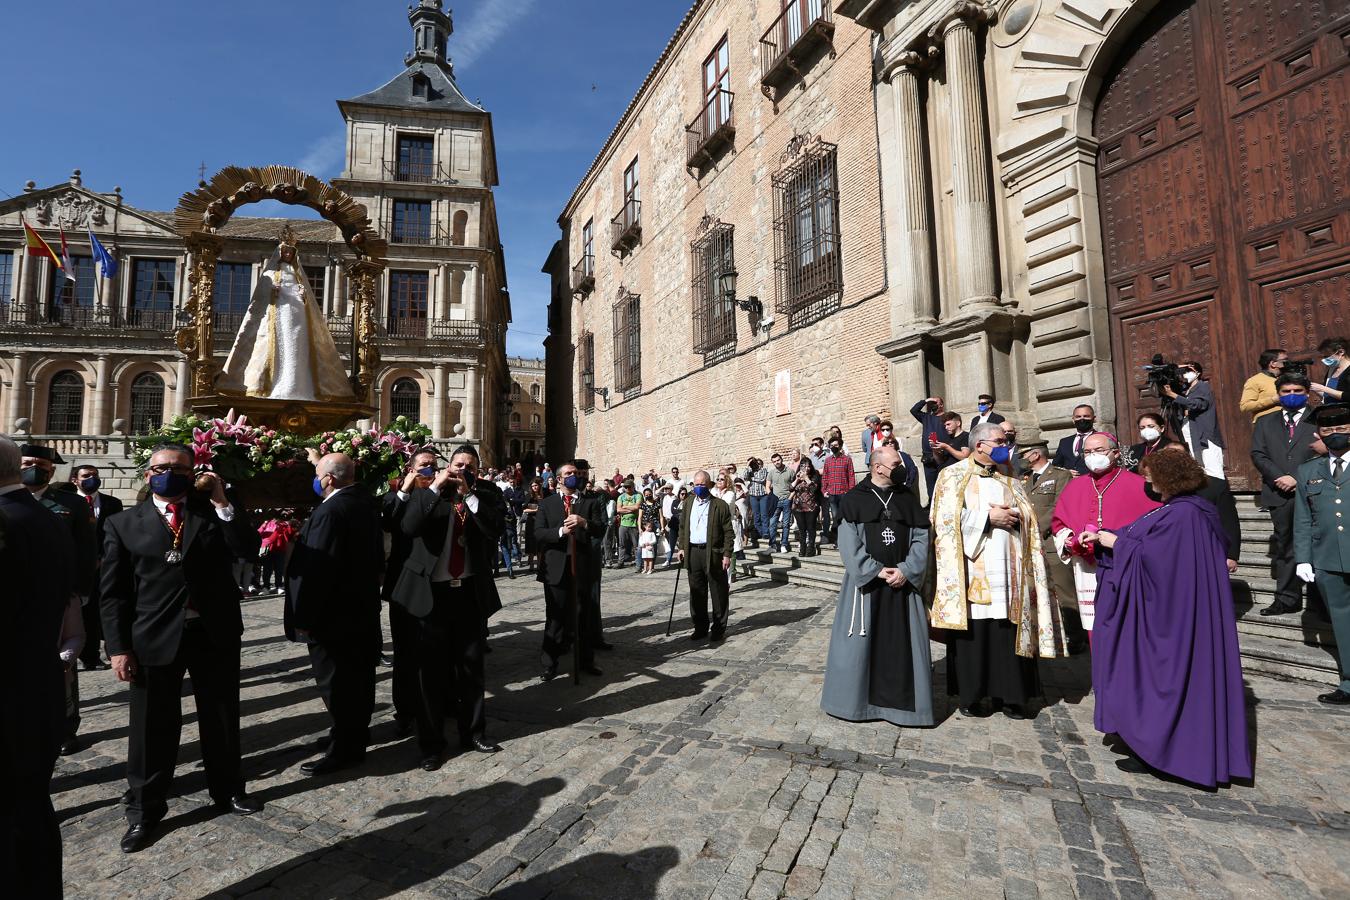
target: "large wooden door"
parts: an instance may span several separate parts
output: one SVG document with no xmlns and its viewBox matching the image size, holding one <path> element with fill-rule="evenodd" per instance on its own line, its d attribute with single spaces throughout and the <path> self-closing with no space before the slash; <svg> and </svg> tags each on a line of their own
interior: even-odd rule
<svg viewBox="0 0 1350 900">
<path fill-rule="evenodd" d="M 1098 148 L 1098 182 L 1120 431 L 1132 437 L 1136 414 L 1159 406 L 1145 385 L 1142 368 L 1157 351 L 1173 360 L 1198 359 L 1214 389 L 1227 450 L 1225 462 L 1234 487 L 1255 487 L 1257 478 L 1248 458 L 1251 421 L 1237 410 L 1240 391 L 1263 347 L 1285 347 L 1294 358 L 1310 358 L 1321 339 L 1350 334 L 1350 0 L 1164 0 L 1127 41 L 1103 85 L 1093 126 Z"/>
</svg>

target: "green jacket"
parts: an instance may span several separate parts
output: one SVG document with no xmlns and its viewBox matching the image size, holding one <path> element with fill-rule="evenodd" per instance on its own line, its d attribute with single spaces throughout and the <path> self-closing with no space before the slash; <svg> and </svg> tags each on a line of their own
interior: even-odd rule
<svg viewBox="0 0 1350 900">
<path fill-rule="evenodd" d="M 1294 514 L 1294 540 L 1295 560 L 1297 564 L 1310 564 L 1317 570 L 1336 572 L 1350 572 L 1350 493 L 1350 468 L 1343 472 L 1340 482 L 1333 480 L 1328 458 L 1319 458 L 1303 463 L 1297 470 L 1296 504 Z"/>
<path fill-rule="evenodd" d="M 726 502 L 716 497 L 709 497 L 710 505 L 707 528 L 707 565 L 710 573 L 715 565 L 720 568 L 722 559 L 732 559 L 734 543 L 734 535 L 730 508 Z M 691 497 L 684 505 L 681 517 L 678 547 L 684 557 L 684 566 L 689 567 L 689 531 L 697 500 Z"/>
</svg>

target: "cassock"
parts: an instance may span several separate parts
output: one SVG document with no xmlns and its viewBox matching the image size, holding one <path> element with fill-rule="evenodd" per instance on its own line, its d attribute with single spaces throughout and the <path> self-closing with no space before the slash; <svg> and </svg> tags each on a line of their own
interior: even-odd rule
<svg viewBox="0 0 1350 900">
<path fill-rule="evenodd" d="M 1146 495 L 1144 477 L 1120 467 L 1115 467 L 1105 472 L 1080 475 L 1070 480 L 1056 503 L 1051 525 L 1056 550 L 1073 571 L 1078 606 L 1084 630 L 1092 632 L 1097 590 L 1098 559 L 1112 552 L 1099 546 L 1093 550 L 1079 546 L 1076 536 L 1085 530 L 1097 531 L 1101 529 L 1115 532 L 1161 505 Z"/>
<path fill-rule="evenodd" d="M 1225 539 L 1215 507 L 1199 497 L 1179 496 L 1118 532 L 1113 555 L 1102 561 L 1093 654 L 1093 681 L 1096 697 L 1095 724 L 1100 733 L 1117 733 L 1143 762 L 1170 775 L 1205 786 L 1252 776 L 1240 659 L 1231 588 L 1226 567 Z"/>
<path fill-rule="evenodd" d="M 948 630 L 948 693 L 959 694 L 961 707 L 971 707 L 984 696 L 1021 706 L 1038 692 L 1035 659 L 1067 655 L 1058 610 L 1047 580 L 1035 513 L 1020 483 L 990 467 L 981 466 L 972 456 L 944 469 L 937 479 L 931 511 L 935 561 L 935 588 L 930 620 L 934 628 Z M 988 517 L 993 504 L 1006 504 L 1020 511 L 1020 525 L 1014 530 L 992 527 Z"/>
<path fill-rule="evenodd" d="M 847 493 L 841 502 L 838 545 L 847 573 L 838 597 L 821 699 L 822 711 L 848 721 L 871 721 L 882 719 L 897 725 L 932 726 L 931 660 L 925 604 L 921 592 L 928 560 L 929 524 L 916 496 L 907 487 L 878 487 L 869 476 Z M 897 566 L 904 575 L 906 584 L 897 590 L 878 577 L 880 569 Z"/>
</svg>

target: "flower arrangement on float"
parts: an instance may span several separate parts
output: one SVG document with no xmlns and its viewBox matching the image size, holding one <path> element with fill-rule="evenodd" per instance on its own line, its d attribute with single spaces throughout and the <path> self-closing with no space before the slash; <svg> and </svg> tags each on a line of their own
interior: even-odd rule
<svg viewBox="0 0 1350 900">
<path fill-rule="evenodd" d="M 292 467 L 302 461 L 306 442 L 300 436 L 270 428 L 250 424 L 245 416 L 237 415 L 232 408 L 223 418 L 208 418 L 192 415 L 179 415 L 149 434 L 136 439 L 134 458 L 137 468 L 144 468 L 157 445 L 173 443 L 185 446 L 192 452 L 194 467 L 212 470 L 228 481 L 245 480 Z"/>
<path fill-rule="evenodd" d="M 397 416 L 382 429 L 350 429 L 326 432 L 307 442 L 311 462 L 317 463 L 318 458 L 329 453 L 343 453 L 353 458 L 357 465 L 357 481 L 365 485 L 377 496 L 388 492 L 391 481 L 401 475 L 412 454 L 426 445 L 431 439 L 431 430 L 427 426 L 410 420 L 404 416 Z"/>
</svg>

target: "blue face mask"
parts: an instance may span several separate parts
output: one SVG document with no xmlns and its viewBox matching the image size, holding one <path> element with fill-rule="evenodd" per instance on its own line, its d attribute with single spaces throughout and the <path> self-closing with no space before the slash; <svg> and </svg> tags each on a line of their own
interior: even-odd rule
<svg viewBox="0 0 1350 900">
<path fill-rule="evenodd" d="M 428 478 L 434 478 L 437 472 L 436 466 L 431 466 L 429 467 L 424 467 L 417 470 L 417 474 L 421 477 Z"/>
<path fill-rule="evenodd" d="M 86 494 L 92 494 L 98 491 L 101 485 L 101 478 L 94 476 L 80 480 L 80 488 Z"/>
<path fill-rule="evenodd" d="M 1333 356 L 1329 356 L 1322 359 L 1321 362 L 1328 367 L 1335 367 L 1339 361 L 1337 357 Z"/>
<path fill-rule="evenodd" d="M 570 490 L 574 490 L 579 484 L 579 478 L 574 474 L 565 477 L 563 480 L 564 487 Z"/>
<path fill-rule="evenodd" d="M 999 445 L 992 448 L 990 455 L 991 460 L 998 465 L 1006 464 L 1010 458 L 1011 452 L 1009 447 L 1003 445 Z"/>
<path fill-rule="evenodd" d="M 153 475 L 149 480 L 151 491 L 158 496 L 169 498 L 176 498 L 186 493 L 193 481 L 193 475 L 174 472 L 166 472 Z"/>
<path fill-rule="evenodd" d="M 1289 394 L 1279 396 L 1279 404 L 1284 408 L 1290 410 L 1296 410 L 1305 406 L 1308 398 L 1306 394 Z"/>
<path fill-rule="evenodd" d="M 709 494 L 709 489 L 706 485 L 701 484 L 693 486 L 693 490 L 695 496 L 701 499 L 705 499 Z"/>
<path fill-rule="evenodd" d="M 988 412 L 991 408 L 991 404 L 982 402 L 976 405 L 979 412 L 984 413 Z"/>
<path fill-rule="evenodd" d="M 313 479 L 312 486 L 315 494 L 321 497 L 325 496 L 325 493 L 322 482 L 322 477 L 317 476 Z"/>
</svg>

